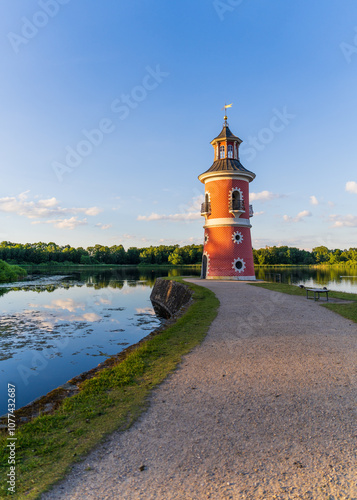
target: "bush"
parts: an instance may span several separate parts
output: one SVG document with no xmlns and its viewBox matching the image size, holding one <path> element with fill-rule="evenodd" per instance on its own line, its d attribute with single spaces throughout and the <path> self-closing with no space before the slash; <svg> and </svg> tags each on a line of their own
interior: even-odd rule
<svg viewBox="0 0 357 500">
<path fill-rule="evenodd" d="M 15 281 L 20 277 L 23 277 L 27 275 L 27 274 L 26 270 L 16 265 L 10 265 L 5 262 L 1 260 L 0 261 L 0 283 L 3 283 Z"/>
</svg>

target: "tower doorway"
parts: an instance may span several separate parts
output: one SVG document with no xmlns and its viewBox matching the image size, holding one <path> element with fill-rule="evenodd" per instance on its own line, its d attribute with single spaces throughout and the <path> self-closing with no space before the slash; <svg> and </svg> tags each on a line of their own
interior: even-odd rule
<svg viewBox="0 0 357 500">
<path fill-rule="evenodd" d="M 207 256 L 203 254 L 202 263 L 201 278 L 204 279 L 206 279 L 207 271 Z"/>
</svg>

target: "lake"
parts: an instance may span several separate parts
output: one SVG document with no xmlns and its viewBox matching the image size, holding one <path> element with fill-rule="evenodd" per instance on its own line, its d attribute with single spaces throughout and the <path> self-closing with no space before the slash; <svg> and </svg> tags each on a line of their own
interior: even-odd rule
<svg viewBox="0 0 357 500">
<path fill-rule="evenodd" d="M 32 275 L 24 282 L 0 286 L 0 377 L 1 383 L 0 416 L 6 412 L 6 395 L 7 383 L 16 384 L 17 409 L 62 384 L 73 377 L 96 366 L 110 356 L 119 353 L 127 346 L 137 342 L 161 324 L 155 315 L 149 298 L 155 279 L 160 276 L 177 276 L 181 274 L 199 276 L 199 268 L 161 269 L 116 268 L 112 270 L 90 270 L 53 275 Z M 326 286 L 330 289 L 357 293 L 357 269 L 335 269 L 279 268 L 256 268 L 257 278 L 272 281 L 280 280 L 284 283 Z"/>
<path fill-rule="evenodd" d="M 331 290 L 352 293 L 357 293 L 357 267 L 343 267 L 335 268 L 323 267 L 319 268 L 301 267 L 280 267 L 262 267 L 256 269 L 256 278 L 268 281 L 280 281 L 287 284 L 298 285 L 302 284 L 307 287 L 326 287 Z"/>
<path fill-rule="evenodd" d="M 6 398 L 7 383 L 15 384 L 16 388 L 16 407 L 19 408 L 64 383 L 73 377 L 96 366 L 110 356 L 119 353 L 126 347 L 137 342 L 161 324 L 161 320 L 156 317 L 149 298 L 156 277 L 181 274 L 179 270 L 160 269 L 154 271 L 123 268 L 110 271 L 91 271 L 75 272 L 68 275 L 33 275 L 23 282 L 0 287 L 0 358 L 0 377 L 1 383 L 0 416 L 7 411 Z M 198 270 L 189 273 L 199 275 Z"/>
</svg>

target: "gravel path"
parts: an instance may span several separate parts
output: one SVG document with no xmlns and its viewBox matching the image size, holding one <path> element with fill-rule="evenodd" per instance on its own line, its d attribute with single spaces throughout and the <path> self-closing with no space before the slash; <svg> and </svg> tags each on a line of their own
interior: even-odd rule
<svg viewBox="0 0 357 500">
<path fill-rule="evenodd" d="M 76 465 L 66 479 L 47 494 L 41 500 L 72 499 L 167 500 L 200 499 L 305 499 L 318 500 L 357 499 L 356 424 L 357 352 L 357 328 L 355 324 L 337 315 L 306 298 L 276 293 L 240 282 L 214 282 L 189 279 L 214 291 L 221 302 L 219 313 L 203 343 L 185 357 L 178 369 L 152 394 L 150 408 L 131 429 L 123 433 L 115 433 L 81 463 Z"/>
</svg>

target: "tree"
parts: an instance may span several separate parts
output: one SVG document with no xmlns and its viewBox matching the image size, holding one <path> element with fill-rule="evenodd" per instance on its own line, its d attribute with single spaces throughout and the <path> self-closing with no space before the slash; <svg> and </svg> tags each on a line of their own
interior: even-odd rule
<svg viewBox="0 0 357 500">
<path fill-rule="evenodd" d="M 183 258 L 180 252 L 180 249 L 176 248 L 169 256 L 168 258 L 168 262 L 175 266 L 184 264 L 183 263 Z"/>
</svg>

